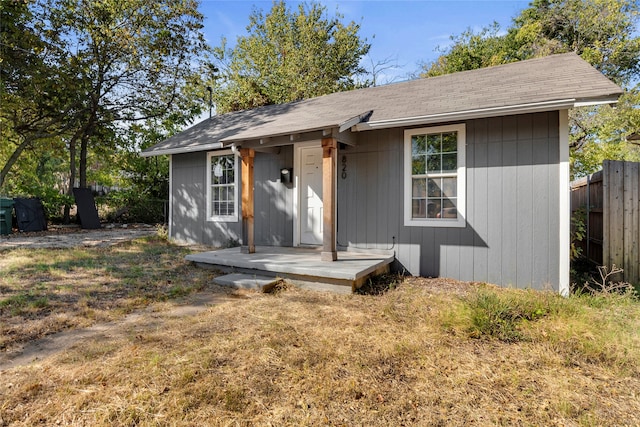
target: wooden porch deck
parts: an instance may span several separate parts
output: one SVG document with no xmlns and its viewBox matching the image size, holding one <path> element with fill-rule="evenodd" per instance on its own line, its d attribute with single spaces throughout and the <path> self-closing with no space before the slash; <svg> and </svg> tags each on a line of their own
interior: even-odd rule
<svg viewBox="0 0 640 427">
<path fill-rule="evenodd" d="M 361 286 L 370 277 L 387 272 L 395 258 L 393 254 L 353 251 L 337 251 L 337 261 L 321 261 L 321 248 L 302 248 L 258 246 L 255 252 L 250 254 L 242 253 L 239 247 L 192 254 L 186 256 L 187 260 L 195 263 L 201 267 L 218 269 L 224 272 L 239 272 L 264 276 L 284 278 L 301 285 L 306 285 L 318 289 L 334 286 L 347 287 L 353 291 Z"/>
</svg>

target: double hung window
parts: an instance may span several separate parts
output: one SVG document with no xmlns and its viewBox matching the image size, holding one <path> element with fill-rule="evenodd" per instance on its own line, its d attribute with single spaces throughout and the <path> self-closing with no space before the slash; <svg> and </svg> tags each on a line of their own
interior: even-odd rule
<svg viewBox="0 0 640 427">
<path fill-rule="evenodd" d="M 211 221 L 238 221 L 238 161 L 236 156 L 230 151 L 225 151 L 221 152 L 212 152 L 207 155 L 207 218 Z"/>
<path fill-rule="evenodd" d="M 457 125 L 405 130 L 405 207 L 405 225 L 414 226 L 465 227 L 465 125 Z"/>
</svg>

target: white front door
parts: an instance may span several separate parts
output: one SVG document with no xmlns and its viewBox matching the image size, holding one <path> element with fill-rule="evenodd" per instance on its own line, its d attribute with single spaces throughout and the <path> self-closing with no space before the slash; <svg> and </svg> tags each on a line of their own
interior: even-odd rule
<svg viewBox="0 0 640 427">
<path fill-rule="evenodd" d="M 301 165 L 300 178 L 300 243 L 308 245 L 321 245 L 323 242 L 323 212 L 322 189 L 322 147 L 304 147 L 300 149 L 300 161 Z"/>
</svg>

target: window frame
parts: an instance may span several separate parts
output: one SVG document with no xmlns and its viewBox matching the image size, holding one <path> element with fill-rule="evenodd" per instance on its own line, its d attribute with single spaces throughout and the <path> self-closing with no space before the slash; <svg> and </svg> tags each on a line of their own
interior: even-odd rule
<svg viewBox="0 0 640 427">
<path fill-rule="evenodd" d="M 458 124 L 407 129 L 404 132 L 404 168 L 403 172 L 404 188 L 404 226 L 410 226 L 435 227 L 451 227 L 462 228 L 466 226 L 466 125 L 462 123 Z M 412 201 L 413 197 L 412 188 L 412 181 L 413 177 L 412 170 L 412 136 L 421 135 L 444 133 L 448 132 L 457 132 L 457 165 L 455 174 L 457 181 L 457 189 L 456 193 L 457 203 L 457 218 L 412 218 Z"/>
<path fill-rule="evenodd" d="M 240 173 L 238 157 L 232 150 L 225 150 L 221 151 L 207 152 L 206 171 L 206 220 L 210 222 L 238 222 L 239 218 L 239 201 L 238 197 L 239 191 L 239 183 Z M 212 211 L 212 158 L 216 157 L 229 156 L 229 155 L 233 156 L 234 162 L 234 202 L 234 215 L 214 215 Z"/>
</svg>

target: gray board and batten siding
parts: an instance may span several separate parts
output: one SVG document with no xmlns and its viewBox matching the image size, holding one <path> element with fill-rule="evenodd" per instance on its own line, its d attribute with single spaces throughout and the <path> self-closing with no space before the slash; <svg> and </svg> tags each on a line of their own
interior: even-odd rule
<svg viewBox="0 0 640 427">
<path fill-rule="evenodd" d="M 407 227 L 403 225 L 403 128 L 359 133 L 357 147 L 347 147 L 338 155 L 338 222 L 337 239 L 339 245 L 370 249 L 394 249 L 399 268 L 413 275 L 445 277 L 469 281 L 481 281 L 508 286 L 558 290 L 559 276 L 559 239 L 560 229 L 558 209 L 560 196 L 559 183 L 559 113 L 551 112 L 470 120 L 466 121 L 466 228 L 432 227 Z"/>
<path fill-rule="evenodd" d="M 560 153 L 559 111 L 466 120 L 466 127 L 466 228 L 403 226 L 403 128 L 356 132 L 358 146 L 341 146 L 338 155 L 337 204 L 337 245 L 343 248 L 393 250 L 397 260 L 396 267 L 413 275 L 447 277 L 460 280 L 481 281 L 507 286 L 558 290 L 561 227 L 558 209 L 560 203 L 559 172 Z M 233 240 L 241 241 L 241 222 L 212 222 L 206 220 L 206 152 L 172 155 L 172 237 L 179 240 L 223 247 Z M 278 182 L 279 169 L 293 166 L 293 147 L 282 146 L 279 154 L 255 153 L 255 240 L 257 245 L 293 246 L 293 186 Z"/>
<path fill-rule="evenodd" d="M 183 242 L 198 243 L 216 247 L 225 247 L 241 242 L 242 231 L 241 220 L 234 222 L 225 222 L 207 221 L 206 216 L 206 194 L 207 152 L 194 152 L 185 154 L 176 154 L 172 155 L 171 237 Z M 289 168 L 293 163 L 293 146 L 282 146 L 279 153 L 257 153 L 254 165 L 255 199 L 255 244 L 265 246 L 293 246 L 293 186 L 279 182 L 281 168 Z M 239 196 L 242 188 L 238 188 Z"/>
</svg>

